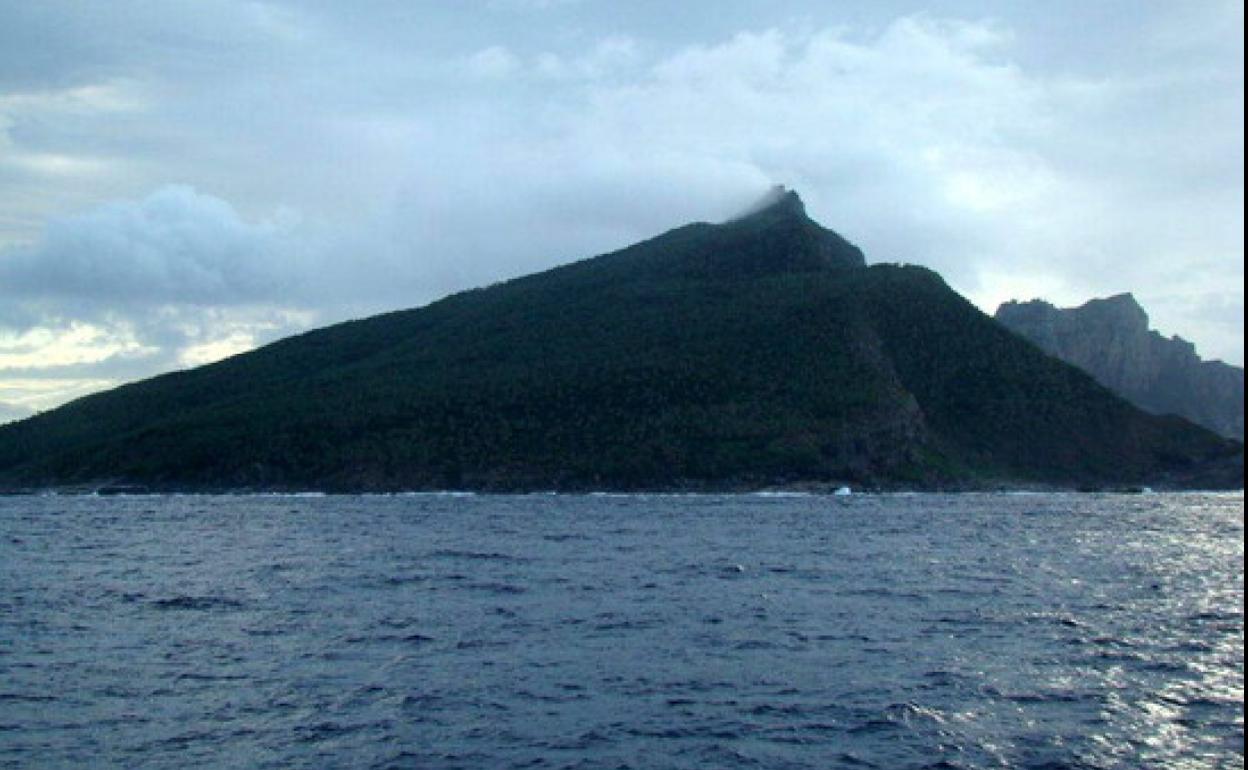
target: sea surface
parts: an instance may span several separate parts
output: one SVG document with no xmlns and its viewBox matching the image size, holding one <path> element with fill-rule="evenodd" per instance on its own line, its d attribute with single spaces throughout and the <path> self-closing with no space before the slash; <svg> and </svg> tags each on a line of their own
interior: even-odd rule
<svg viewBox="0 0 1248 770">
<path fill-rule="evenodd" d="M 1236 495 L 665 496 L 21 497 L 0 499 L 0 767 L 255 768 L 1240 768 L 1244 757 L 1244 502 Z"/>
</svg>

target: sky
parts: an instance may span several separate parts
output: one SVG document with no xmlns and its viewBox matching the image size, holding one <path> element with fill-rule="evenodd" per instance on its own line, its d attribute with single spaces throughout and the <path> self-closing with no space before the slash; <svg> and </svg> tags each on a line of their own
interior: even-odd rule
<svg viewBox="0 0 1248 770">
<path fill-rule="evenodd" d="M 1243 365 L 1244 46 L 1242 1 L 963 2 L 718 0 L 703 2 L 574 0 L 364 1 L 0 0 L 0 421 L 16 419 L 122 382 L 210 362 L 316 326 L 429 302 L 444 295 L 613 250 L 687 222 L 727 220 L 777 183 L 799 191 L 811 216 L 864 248 L 869 261 L 928 265 L 989 314 L 1004 300 L 1042 298 L 1064 307 L 1130 290 L 1162 333 L 1191 339 L 1203 356 Z"/>
</svg>

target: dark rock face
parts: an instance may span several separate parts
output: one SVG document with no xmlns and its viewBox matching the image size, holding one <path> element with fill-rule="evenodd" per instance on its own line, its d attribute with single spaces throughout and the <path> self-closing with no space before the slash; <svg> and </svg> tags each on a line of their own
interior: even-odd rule
<svg viewBox="0 0 1248 770">
<path fill-rule="evenodd" d="M 1099 382 L 1145 410 L 1157 414 L 1176 414 L 1223 435 L 1242 441 L 1244 437 L 1244 369 L 1216 361 L 1203 361 L 1192 344 L 1176 336 L 1169 339 L 1150 329 L 1148 315 L 1130 293 L 1102 299 L 1094 299 L 1077 308 L 1059 309 L 1041 300 L 1005 303 L 996 311 L 996 319 L 1051 354 L 1088 372 Z"/>
</svg>

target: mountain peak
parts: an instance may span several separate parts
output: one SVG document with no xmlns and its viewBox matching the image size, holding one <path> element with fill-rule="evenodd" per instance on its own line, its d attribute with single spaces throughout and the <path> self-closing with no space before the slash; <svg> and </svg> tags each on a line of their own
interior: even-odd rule
<svg viewBox="0 0 1248 770">
<path fill-rule="evenodd" d="M 1062 309 L 1042 299 L 1034 299 L 1023 302 L 1011 299 L 998 307 L 995 317 L 1010 326 L 1020 326 L 1029 328 L 1054 327 L 1063 316 L 1082 318 L 1084 321 L 1105 323 L 1116 326 L 1126 331 L 1147 331 L 1149 321 L 1147 313 L 1131 293 L 1127 292 L 1101 298 L 1094 298 L 1077 307 Z"/>
<path fill-rule="evenodd" d="M 1075 308 L 1059 309 L 1040 300 L 1023 303 L 1004 303 L 997 311 L 996 319 L 1049 353 L 1088 372 L 1102 384 L 1145 410 L 1157 414 L 1176 414 L 1223 435 L 1242 441 L 1244 434 L 1243 370 L 1201 359 L 1192 344 L 1177 337 L 1167 339 L 1149 327 L 1148 314 L 1132 294 L 1124 293 L 1093 299 Z"/>
<path fill-rule="evenodd" d="M 779 214 L 806 217 L 805 205 L 796 191 L 790 190 L 780 183 L 772 186 L 765 194 L 741 213 L 729 220 L 729 222 L 747 219 L 764 214 L 772 215 Z"/>
<path fill-rule="evenodd" d="M 861 250 L 838 234 L 820 225 L 808 216 L 803 202 L 798 194 L 782 185 L 775 185 L 761 198 L 741 214 L 716 227 L 718 238 L 714 246 L 719 255 L 716 260 L 720 272 L 739 276 L 865 266 L 865 259 Z"/>
<path fill-rule="evenodd" d="M 1146 312 L 1131 293 L 1127 292 L 1104 298 L 1093 299 L 1076 309 L 1076 313 L 1119 327 L 1124 331 L 1128 330 L 1138 333 L 1147 333 L 1149 326 L 1149 318 Z"/>
</svg>

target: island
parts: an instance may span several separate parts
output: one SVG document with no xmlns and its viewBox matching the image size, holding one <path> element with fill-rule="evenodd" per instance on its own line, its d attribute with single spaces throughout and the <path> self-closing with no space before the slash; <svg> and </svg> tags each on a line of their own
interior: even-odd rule
<svg viewBox="0 0 1248 770">
<path fill-rule="evenodd" d="M 811 219 L 797 193 L 779 188 L 749 213 L 722 223 L 691 223 L 624 249 L 409 309 L 318 329 L 209 365 L 125 385 L 0 428 L 0 488 L 10 492 L 52 489 L 142 489 L 154 491 L 651 490 L 839 489 L 1122 488 L 1243 488 L 1243 445 L 1179 417 L 1149 414 L 982 313 L 928 268 L 867 262 L 859 248 Z"/>
</svg>

